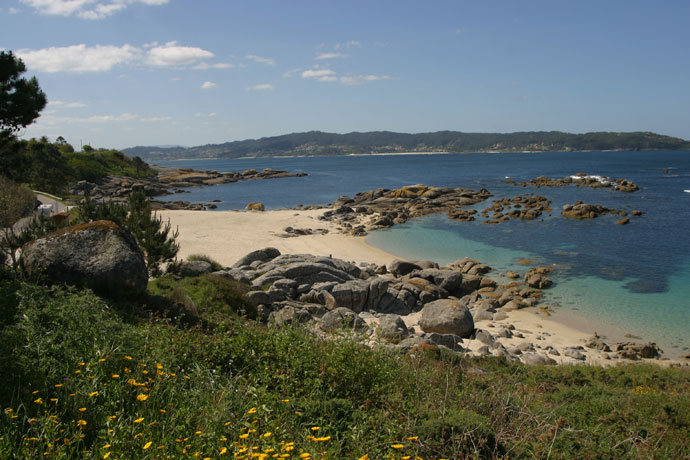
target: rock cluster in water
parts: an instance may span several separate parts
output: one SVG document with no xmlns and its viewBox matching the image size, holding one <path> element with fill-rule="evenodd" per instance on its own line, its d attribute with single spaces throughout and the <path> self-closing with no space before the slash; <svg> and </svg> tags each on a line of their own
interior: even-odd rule
<svg viewBox="0 0 690 460">
<path fill-rule="evenodd" d="M 579 173 L 575 175 L 563 178 L 549 178 L 545 176 L 540 176 L 529 181 L 519 183 L 509 179 L 506 180 L 507 183 L 512 183 L 517 186 L 528 187 L 526 186 L 541 187 L 557 187 L 573 185 L 585 187 L 598 188 L 611 188 L 614 190 L 629 193 L 639 190 L 639 186 L 630 180 L 624 179 L 612 179 L 602 176 L 594 176 L 583 173 Z"/>
<path fill-rule="evenodd" d="M 431 187 L 423 185 L 412 185 L 393 190 L 383 188 L 359 193 L 352 198 L 348 197 L 341 197 L 333 203 L 333 209 L 324 213 L 320 219 L 334 222 L 338 224 L 343 232 L 357 236 L 363 236 L 372 230 L 391 227 L 396 224 L 403 223 L 412 218 L 440 212 L 447 212 L 451 215 L 460 211 L 459 208 L 476 204 L 483 201 L 492 196 L 486 189 L 474 190 L 462 188 L 451 188 Z"/>
</svg>

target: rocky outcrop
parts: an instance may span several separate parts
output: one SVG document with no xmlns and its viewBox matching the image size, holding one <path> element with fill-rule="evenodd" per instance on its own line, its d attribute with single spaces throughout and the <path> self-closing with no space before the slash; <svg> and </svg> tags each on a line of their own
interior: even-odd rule
<svg viewBox="0 0 690 460">
<path fill-rule="evenodd" d="M 251 211 L 264 211 L 265 207 L 263 203 L 257 202 L 252 202 L 247 204 L 246 209 L 246 210 Z"/>
<path fill-rule="evenodd" d="M 630 180 L 624 179 L 611 179 L 605 176 L 589 175 L 585 173 L 578 173 L 578 174 L 562 178 L 549 178 L 545 176 L 540 176 L 529 181 L 525 182 L 516 182 L 510 179 L 505 180 L 508 183 L 512 183 L 516 186 L 520 186 L 525 187 L 529 186 L 536 187 L 559 187 L 573 185 L 580 187 L 603 188 L 610 188 L 614 190 L 629 193 L 639 190 L 639 186 Z"/>
<path fill-rule="evenodd" d="M 93 182 L 81 181 L 76 184 L 69 190 L 69 194 L 80 197 L 87 196 L 96 201 L 124 201 L 135 190 L 143 190 L 146 195 L 151 197 L 183 193 L 185 188 L 223 184 L 247 180 L 251 180 L 306 176 L 306 173 L 293 173 L 269 169 L 261 171 L 251 170 L 240 172 L 224 172 L 195 170 L 190 168 L 172 168 L 155 166 L 158 172 L 157 176 L 150 178 L 135 178 L 111 175 Z M 218 206 L 214 202 L 204 203 L 191 203 L 187 201 L 155 201 L 151 203 L 154 210 L 163 209 L 189 209 L 194 210 L 213 209 Z"/>
<path fill-rule="evenodd" d="M 593 219 L 605 214 L 624 215 L 626 214 L 622 211 L 617 210 L 598 205 L 583 203 L 578 201 L 574 204 L 567 204 L 562 207 L 562 211 L 561 213 L 564 217 L 572 219 Z"/>
<path fill-rule="evenodd" d="M 451 215 L 460 215 L 456 209 L 483 201 L 492 196 L 486 189 L 472 190 L 461 188 L 451 188 L 431 187 L 423 185 L 412 185 L 393 190 L 387 189 L 380 189 L 361 192 L 353 197 L 341 197 L 333 203 L 333 209 L 326 212 L 319 218 L 337 223 L 341 232 L 357 236 L 363 236 L 372 230 L 391 227 L 396 224 L 403 223 L 412 218 L 434 213 L 447 212 Z"/>
<path fill-rule="evenodd" d="M 134 239 L 128 231 L 109 221 L 97 221 L 92 223 L 65 228 L 43 238 L 38 239 L 25 245 L 22 252 L 22 261 L 26 273 L 31 276 L 46 276 L 53 281 L 87 287 L 102 295 L 113 297 L 127 297 L 141 295 L 147 287 L 148 275 L 142 253 Z"/>
<path fill-rule="evenodd" d="M 489 218 L 484 223 L 497 223 L 506 221 L 511 219 L 534 220 L 541 216 L 543 212 L 552 210 L 550 209 L 551 201 L 545 197 L 537 195 L 528 195 L 524 196 L 518 196 L 511 198 L 505 198 L 498 200 L 493 200 L 492 205 L 484 209 L 481 213 L 482 217 Z"/>
</svg>

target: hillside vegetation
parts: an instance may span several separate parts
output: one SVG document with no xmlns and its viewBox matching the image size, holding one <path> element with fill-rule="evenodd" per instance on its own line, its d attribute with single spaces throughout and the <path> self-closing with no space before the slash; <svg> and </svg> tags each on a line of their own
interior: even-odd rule
<svg viewBox="0 0 690 460">
<path fill-rule="evenodd" d="M 226 158 L 301 155 L 333 155 L 408 152 L 453 152 L 457 153 L 476 152 L 564 151 L 607 150 L 690 150 L 690 142 L 682 139 L 646 132 L 617 133 L 611 132 L 597 132 L 582 134 L 573 134 L 554 131 L 548 132 L 520 132 L 504 134 L 492 133 L 465 133 L 454 131 L 447 131 L 413 134 L 397 133 L 384 131 L 374 132 L 339 134 L 312 131 L 258 139 L 206 145 L 188 148 L 180 147 L 134 147 L 123 151 L 130 156 L 139 156 L 147 160 L 190 158 Z"/>
<path fill-rule="evenodd" d="M 114 459 L 193 458 L 395 459 L 526 458 L 688 458 L 690 454 L 690 376 L 686 370 L 661 368 L 645 365 L 608 368 L 584 367 L 529 367 L 496 358 L 465 358 L 435 347 L 424 347 L 404 355 L 363 346 L 349 332 L 326 340 L 300 328 L 273 329 L 251 319 L 255 310 L 239 284 L 209 274 L 180 280 L 169 275 L 151 282 L 145 299 L 119 304 L 96 296 L 90 291 L 21 281 L 5 276 L 0 285 L 0 458 Z"/>
<path fill-rule="evenodd" d="M 0 173 L 16 182 L 25 184 L 34 189 L 59 194 L 70 184 L 83 180 L 94 181 L 109 175 L 123 175 L 137 178 L 152 177 L 157 173 L 140 158 L 131 158 L 119 151 L 106 149 L 95 149 L 85 145 L 83 152 L 75 152 L 71 145 L 59 140 L 53 144 L 46 139 L 18 140 L 10 137 L 0 136 Z"/>
</svg>

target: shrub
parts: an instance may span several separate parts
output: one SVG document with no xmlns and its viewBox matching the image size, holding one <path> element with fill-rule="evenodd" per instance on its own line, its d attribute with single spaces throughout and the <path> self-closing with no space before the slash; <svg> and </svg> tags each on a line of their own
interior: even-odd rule
<svg viewBox="0 0 690 460">
<path fill-rule="evenodd" d="M 440 415 L 436 413 L 429 414 L 419 427 L 418 432 L 430 456 L 439 457 L 456 457 L 460 453 L 464 456 L 474 456 L 482 458 L 492 458 L 496 456 L 498 448 L 493 430 L 489 419 L 470 410 L 460 409 L 451 409 L 444 414 Z"/>
<path fill-rule="evenodd" d="M 209 256 L 204 254 L 193 254 L 187 257 L 187 261 L 201 261 L 208 262 L 211 266 L 214 271 L 218 271 L 223 269 L 223 266 Z"/>
</svg>

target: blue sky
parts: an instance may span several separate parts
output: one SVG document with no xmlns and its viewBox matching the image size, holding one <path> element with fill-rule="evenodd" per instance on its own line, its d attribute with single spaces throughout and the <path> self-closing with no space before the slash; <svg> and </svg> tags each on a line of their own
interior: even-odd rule
<svg viewBox="0 0 690 460">
<path fill-rule="evenodd" d="M 50 102 L 38 121 L 23 132 L 24 137 L 45 135 L 52 139 L 61 135 L 76 146 L 82 142 L 97 147 L 123 148 L 138 145 L 198 145 L 312 130 L 339 132 L 385 130 L 408 132 L 455 130 L 470 132 L 508 132 L 529 130 L 594 131 L 651 131 L 690 139 L 690 35 L 687 28 L 690 2 L 684 1 L 423 1 L 116 0 L 4 0 L 0 5 L 0 49 L 12 50 L 26 62 L 29 75 L 36 75 Z"/>
</svg>

